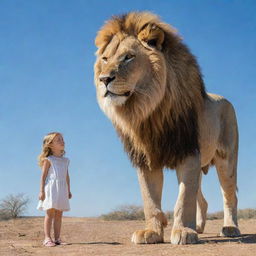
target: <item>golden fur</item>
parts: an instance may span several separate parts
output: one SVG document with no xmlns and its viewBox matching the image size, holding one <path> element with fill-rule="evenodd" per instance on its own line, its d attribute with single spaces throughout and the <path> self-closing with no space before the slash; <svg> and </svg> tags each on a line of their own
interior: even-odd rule
<svg viewBox="0 0 256 256">
<path fill-rule="evenodd" d="M 206 96 L 203 83 L 199 69 L 194 58 L 185 45 L 182 44 L 174 29 L 160 21 L 156 16 L 149 13 L 131 13 L 126 16 L 115 17 L 104 25 L 98 34 L 96 40 L 98 60 L 95 65 L 95 81 L 99 88 L 97 93 L 100 106 L 113 122 L 135 166 L 142 166 L 150 169 L 167 167 L 174 168 L 185 156 L 198 150 L 198 139 L 197 114 L 203 106 L 203 101 Z M 131 92 L 131 96 L 121 99 L 126 102 L 114 102 L 115 98 L 109 105 L 107 99 L 103 96 L 106 90 L 99 83 L 99 76 L 103 73 L 108 75 L 114 74 L 116 78 L 111 84 L 110 91 L 120 94 Z M 134 60 L 126 65 L 122 63 L 122 57 L 128 54 L 135 56 Z M 107 63 L 102 62 L 102 57 L 108 59 Z"/>
<path fill-rule="evenodd" d="M 138 167 L 138 175 L 144 203 L 144 209 L 147 229 L 133 233 L 132 241 L 136 243 L 155 243 L 163 241 L 163 229 L 167 223 L 161 208 L 161 199 L 163 180 L 162 169 L 167 168 L 176 169 L 180 186 L 179 194 L 174 213 L 174 224 L 171 240 L 174 244 L 196 243 L 198 239 L 195 229 L 199 232 L 203 232 L 206 217 L 207 205 L 200 188 L 200 173 L 202 169 L 206 174 L 210 164 L 214 164 L 217 168 L 223 192 L 225 213 L 223 235 L 235 235 L 239 234 L 236 217 L 236 165 L 238 141 L 238 135 L 235 115 L 232 105 L 221 96 L 206 94 L 200 70 L 195 58 L 184 44 L 174 28 L 160 20 L 157 16 L 147 12 L 133 12 L 125 15 L 115 16 L 111 19 L 99 30 L 95 42 L 98 49 L 96 54 L 97 58 L 94 68 L 98 102 L 101 108 L 113 123 L 134 166 Z"/>
</svg>

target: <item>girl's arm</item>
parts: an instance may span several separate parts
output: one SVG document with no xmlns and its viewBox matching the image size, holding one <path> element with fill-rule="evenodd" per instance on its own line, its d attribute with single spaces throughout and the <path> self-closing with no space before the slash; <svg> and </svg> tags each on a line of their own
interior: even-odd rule
<svg viewBox="0 0 256 256">
<path fill-rule="evenodd" d="M 44 200 L 45 198 L 45 192 L 44 190 L 46 177 L 47 177 L 50 166 L 50 162 L 46 159 L 43 161 L 42 172 L 40 185 L 40 189 L 39 200 Z"/>
<path fill-rule="evenodd" d="M 68 188 L 68 192 L 69 200 L 72 196 L 70 188 L 70 180 L 69 173 L 67 170 L 67 174 L 66 179 Z"/>
</svg>

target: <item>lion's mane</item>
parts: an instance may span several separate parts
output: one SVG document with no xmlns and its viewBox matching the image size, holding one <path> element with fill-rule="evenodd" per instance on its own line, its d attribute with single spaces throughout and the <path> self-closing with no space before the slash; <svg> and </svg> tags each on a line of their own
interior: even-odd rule
<svg viewBox="0 0 256 256">
<path fill-rule="evenodd" d="M 199 139 L 198 116 L 203 108 L 204 100 L 207 96 L 199 67 L 195 58 L 190 52 L 172 27 L 167 24 L 162 22 L 156 15 L 146 12 L 133 12 L 125 15 L 115 16 L 107 22 L 98 33 L 96 40 L 96 44 L 98 48 L 97 55 L 100 56 L 115 34 L 121 38 L 132 36 L 136 38 L 143 44 L 153 45 L 157 49 L 154 54 L 164 56 L 163 61 L 154 66 L 154 62 L 152 60 L 152 67 L 154 72 L 148 72 L 146 81 L 152 81 L 155 87 L 160 86 L 160 83 L 165 83 L 163 95 L 160 101 L 155 105 L 151 103 L 154 101 L 153 97 L 143 99 L 138 95 L 134 95 L 122 106 L 116 107 L 114 115 L 117 117 L 112 119 L 114 125 L 134 166 L 141 168 L 152 169 L 170 168 L 173 169 L 187 156 L 199 151 Z M 157 28 L 153 34 L 148 28 L 149 26 Z M 97 76 L 99 72 L 95 66 L 95 72 Z M 166 69 L 166 75 L 162 72 Z M 145 109 L 147 114 L 143 115 Z"/>
</svg>

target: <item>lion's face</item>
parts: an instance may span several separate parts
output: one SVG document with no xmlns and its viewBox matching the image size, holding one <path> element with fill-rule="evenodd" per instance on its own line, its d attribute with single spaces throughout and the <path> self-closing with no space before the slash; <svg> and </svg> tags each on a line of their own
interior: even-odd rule
<svg viewBox="0 0 256 256">
<path fill-rule="evenodd" d="M 127 36 L 121 40 L 115 35 L 110 42 L 106 46 L 104 51 L 99 55 L 95 64 L 95 81 L 97 92 L 97 96 L 99 104 L 103 111 L 112 119 L 111 114 L 116 108 L 132 106 L 133 115 L 136 111 L 141 118 L 146 118 L 148 115 L 162 99 L 165 91 L 165 81 L 166 77 L 165 70 L 165 60 L 163 54 L 157 49 L 144 44 L 137 38 L 133 36 Z"/>
<path fill-rule="evenodd" d="M 150 65 L 148 58 L 142 47 L 135 38 L 131 37 L 126 38 L 120 42 L 118 37 L 114 36 L 110 43 L 107 46 L 104 52 L 99 56 L 95 66 L 96 72 L 96 80 L 97 92 L 99 101 L 104 103 L 104 105 L 116 105 L 114 106 L 122 105 L 134 94 L 136 90 L 140 90 L 140 85 Z"/>
</svg>

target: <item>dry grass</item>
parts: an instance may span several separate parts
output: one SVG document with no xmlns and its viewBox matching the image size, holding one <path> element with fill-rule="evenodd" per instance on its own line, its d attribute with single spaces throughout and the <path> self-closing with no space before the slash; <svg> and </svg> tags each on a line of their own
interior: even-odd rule
<svg viewBox="0 0 256 256">
<path fill-rule="evenodd" d="M 256 219 L 256 209 L 246 208 L 248 209 L 238 210 L 238 219 Z"/>
<path fill-rule="evenodd" d="M 107 213 L 109 214 L 104 214 L 99 217 L 103 219 L 104 220 L 143 220 L 145 219 L 144 216 L 143 208 L 139 206 L 133 205 L 124 205 L 117 207 L 114 211 Z"/>
<path fill-rule="evenodd" d="M 118 207 L 114 210 L 106 214 L 101 215 L 100 217 L 101 219 L 110 221 L 111 220 L 143 220 L 145 219 L 143 209 L 142 207 L 133 205 L 124 205 Z M 238 219 L 256 219 L 256 209 L 252 209 L 248 208 L 249 209 L 244 209 L 238 210 Z M 222 210 L 218 212 L 212 213 L 207 214 L 207 218 L 208 220 L 212 220 L 223 219 L 224 215 Z M 169 211 L 165 213 L 168 219 L 171 220 L 173 219 L 173 212 Z"/>
</svg>

